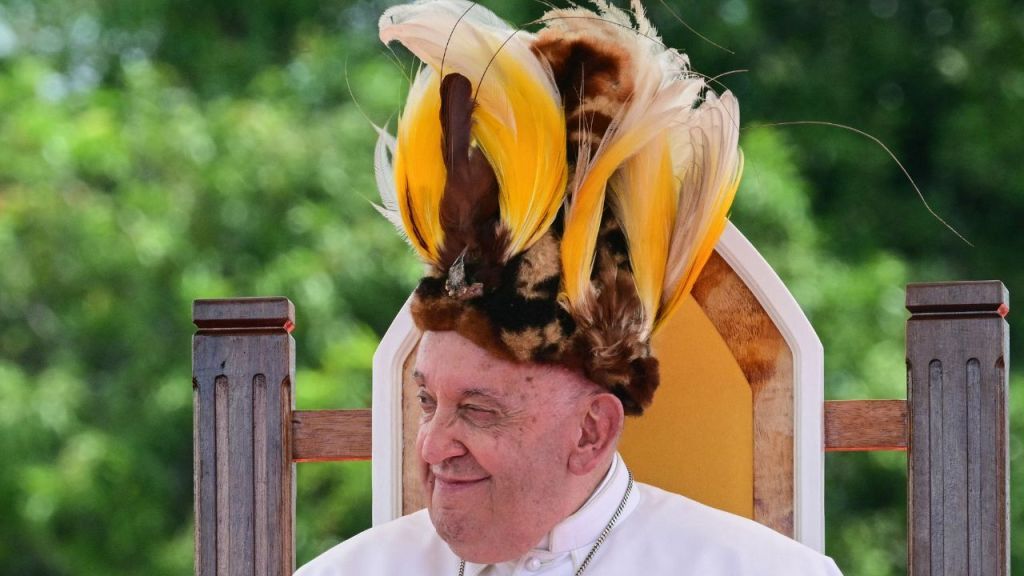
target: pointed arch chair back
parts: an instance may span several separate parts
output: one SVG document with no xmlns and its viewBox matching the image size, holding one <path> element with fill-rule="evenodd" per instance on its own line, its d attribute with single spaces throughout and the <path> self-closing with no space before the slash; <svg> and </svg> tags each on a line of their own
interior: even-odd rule
<svg viewBox="0 0 1024 576">
<path fill-rule="evenodd" d="M 685 305 L 657 335 L 653 343 L 662 366 L 661 386 L 645 416 L 628 418 L 620 451 L 638 479 L 751 518 L 819 549 L 823 547 L 823 349 L 809 322 L 773 270 L 731 223 Z M 422 508 L 413 450 L 418 412 L 410 373 L 419 334 L 405 305 L 382 340 L 374 359 L 373 421 L 374 523 L 381 523 Z"/>
</svg>

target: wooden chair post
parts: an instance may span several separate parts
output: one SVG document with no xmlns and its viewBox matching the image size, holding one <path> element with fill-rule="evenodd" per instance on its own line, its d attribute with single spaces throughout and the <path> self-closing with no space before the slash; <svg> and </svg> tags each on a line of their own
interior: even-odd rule
<svg viewBox="0 0 1024 576">
<path fill-rule="evenodd" d="M 293 305 L 286 297 L 194 301 L 193 320 L 198 329 L 193 340 L 195 548 L 195 575 L 200 576 L 288 576 L 294 571 L 294 466 L 291 453 L 291 417 L 294 406 L 294 342 L 290 334 L 294 321 Z"/>
<path fill-rule="evenodd" d="M 906 348 L 910 434 L 908 469 L 909 572 L 911 576 L 974 575 L 996 576 L 1009 574 L 1009 479 L 1007 390 L 1008 386 L 1009 330 L 1004 318 L 1008 310 L 1008 292 L 1000 281 L 917 284 L 908 285 L 906 307 L 912 314 L 907 324 Z"/>
</svg>

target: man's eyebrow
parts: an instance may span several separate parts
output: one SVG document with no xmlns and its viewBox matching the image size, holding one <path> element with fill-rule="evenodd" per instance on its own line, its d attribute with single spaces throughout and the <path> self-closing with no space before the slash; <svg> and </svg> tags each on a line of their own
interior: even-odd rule
<svg viewBox="0 0 1024 576">
<path fill-rule="evenodd" d="M 479 398 L 491 400 L 500 404 L 503 404 L 503 395 L 497 394 L 491 391 L 479 388 L 469 388 L 461 392 L 461 398 Z"/>
<path fill-rule="evenodd" d="M 472 398 L 478 398 L 488 400 L 498 404 L 502 407 L 505 407 L 504 395 L 482 388 L 472 387 L 458 392 L 461 399 Z M 410 375 L 419 389 L 426 389 L 426 376 L 420 371 L 415 369 Z"/>
</svg>

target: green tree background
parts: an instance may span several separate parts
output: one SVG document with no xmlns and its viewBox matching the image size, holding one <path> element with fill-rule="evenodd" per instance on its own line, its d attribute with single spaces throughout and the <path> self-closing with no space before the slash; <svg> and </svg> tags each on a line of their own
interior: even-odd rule
<svg viewBox="0 0 1024 576">
<path fill-rule="evenodd" d="M 417 278 L 418 267 L 408 249 L 372 208 L 372 128 L 395 117 L 405 86 L 403 67 L 375 40 L 376 19 L 387 2 L 324 0 L 147 0 L 0 0 L 0 455 L 0 573 L 15 575 L 183 575 L 192 570 L 192 471 L 189 307 L 193 298 L 287 294 L 296 304 L 299 408 L 368 407 L 371 352 Z M 1016 294 L 1024 294 L 1024 166 L 1019 138 L 1024 132 L 1024 5 L 1010 0 L 823 0 L 819 2 L 728 0 L 685 4 L 647 3 L 668 44 L 687 50 L 697 71 L 720 77 L 742 101 L 747 171 L 731 217 L 791 287 L 825 345 L 828 398 L 899 397 L 904 393 L 904 285 L 911 281 L 999 278 Z M 892 453 L 827 456 L 827 549 L 848 576 L 905 573 L 905 457 Z M 369 469 L 364 463 L 299 466 L 299 564 L 369 525 Z M 876 144 L 845 130 L 815 126 L 766 126 L 796 119 L 846 123 L 880 137 L 904 162 L 935 210 L 975 244 L 969 247 L 930 215 L 893 161 Z M 1024 478 L 1024 371 L 1012 363 L 1012 475 Z M 540 16 L 542 5 L 524 0 L 489 4 L 503 17 L 520 24 Z M 1019 536 L 1024 527 L 1024 483 L 1015 482 L 1011 520 Z M 1020 314 L 1012 315 L 1014 357 L 1024 351 Z M 1013 568 L 1024 571 L 1024 539 L 1014 540 Z M 695 36 L 672 12 L 719 46 Z"/>
</svg>

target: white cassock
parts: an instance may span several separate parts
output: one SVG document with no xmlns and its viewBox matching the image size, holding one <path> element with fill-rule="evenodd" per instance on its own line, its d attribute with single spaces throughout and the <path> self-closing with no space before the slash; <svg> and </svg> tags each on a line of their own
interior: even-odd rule
<svg viewBox="0 0 1024 576">
<path fill-rule="evenodd" d="M 586 569 L 585 576 L 661 576 L 842 576 L 831 559 L 756 522 L 641 483 L 635 483 L 620 517 Z M 337 545 L 297 571 L 295 576 L 397 575 L 406 576 L 458 576 L 459 559 L 436 533 L 425 509 L 371 529 Z M 586 503 L 576 512 L 557 525 L 531 552 L 515 560 L 493 565 L 466 563 L 465 576 L 572 576 L 590 551 L 623 499 L 629 479 L 621 458 L 617 454 L 610 471 Z"/>
</svg>

